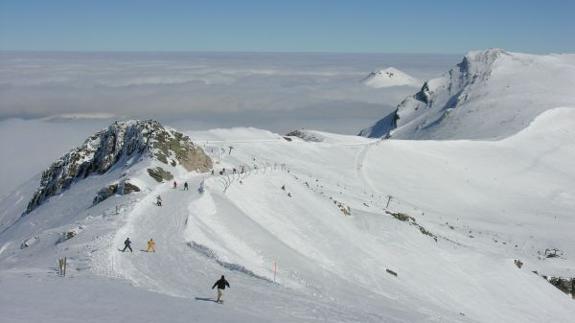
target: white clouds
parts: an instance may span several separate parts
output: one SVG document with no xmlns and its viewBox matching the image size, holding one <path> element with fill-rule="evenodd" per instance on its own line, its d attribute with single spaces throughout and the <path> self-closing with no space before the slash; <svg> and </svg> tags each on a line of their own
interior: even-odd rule
<svg viewBox="0 0 575 323">
<path fill-rule="evenodd" d="M 422 79 L 440 74 L 461 58 L 456 56 L 387 55 L 200 53 L 171 54 L 117 53 L 113 54 L 31 53 L 0 53 L 0 144 L 3 185 L 0 189 L 0 196 L 39 172 L 59 156 L 114 119 L 139 118 L 153 118 L 183 130 L 197 130 L 221 127 L 252 126 L 282 133 L 295 129 L 304 128 L 354 134 L 392 110 L 396 104 L 414 90 L 406 88 L 372 89 L 359 82 L 370 70 L 384 66 L 394 66 Z M 9 119 L 22 118 L 34 120 Z"/>
<path fill-rule="evenodd" d="M 11 117 L 31 118 L 67 114 L 87 114 L 100 113 L 126 116 L 132 118 L 201 118 L 212 126 L 228 125 L 232 115 L 249 113 L 274 115 L 279 111 L 293 111 L 300 120 L 313 107 L 344 103 L 351 109 L 358 110 L 373 105 L 382 106 L 379 116 L 409 93 L 409 89 L 374 90 L 363 86 L 358 82 L 369 70 L 382 65 L 393 65 L 408 69 L 413 63 L 412 73 L 427 76 L 440 73 L 459 58 L 451 56 L 429 56 L 429 64 L 422 68 L 420 56 L 380 55 L 289 54 L 207 53 L 158 54 L 132 53 L 54 54 L 4 53 L 0 55 L 0 119 Z M 253 126 L 266 126 L 254 120 Z M 298 125 L 286 120 L 293 128 Z M 357 111 L 361 116 L 365 111 Z"/>
</svg>

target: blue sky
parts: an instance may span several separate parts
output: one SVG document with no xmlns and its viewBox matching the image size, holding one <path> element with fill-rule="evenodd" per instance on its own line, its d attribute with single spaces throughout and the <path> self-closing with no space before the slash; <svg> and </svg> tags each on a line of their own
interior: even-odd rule
<svg viewBox="0 0 575 323">
<path fill-rule="evenodd" d="M 499 47 L 509 50 L 539 53 L 575 51 L 575 1 L 548 0 L 544 1 L 449 1 L 382 1 L 336 1 L 302 0 L 274 1 L 240 0 L 232 1 L 108 0 L 86 1 L 38 0 L 0 0 L 0 50 L 142 51 L 268 51 L 291 52 L 385 52 L 412 53 L 463 53 L 471 49 Z"/>
</svg>

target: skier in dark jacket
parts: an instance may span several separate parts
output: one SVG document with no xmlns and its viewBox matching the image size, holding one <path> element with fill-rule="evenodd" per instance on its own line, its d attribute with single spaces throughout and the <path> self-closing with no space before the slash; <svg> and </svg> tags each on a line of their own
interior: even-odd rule
<svg viewBox="0 0 575 323">
<path fill-rule="evenodd" d="M 121 251 L 124 252 L 125 252 L 127 248 L 128 250 L 129 248 L 130 252 L 134 252 L 133 251 L 131 247 L 131 241 L 128 236 L 128 238 L 124 241 L 125 248 Z"/>
<path fill-rule="evenodd" d="M 230 287 L 229 283 L 225 278 L 223 274 L 220 279 L 214 283 L 214 284 L 212 287 L 213 290 L 217 285 L 217 298 L 216 302 L 219 303 L 223 303 L 223 289 L 224 291 L 226 287 Z"/>
<path fill-rule="evenodd" d="M 188 188 L 188 183 L 186 182 L 184 182 L 184 190 L 188 190 L 189 186 Z"/>
</svg>

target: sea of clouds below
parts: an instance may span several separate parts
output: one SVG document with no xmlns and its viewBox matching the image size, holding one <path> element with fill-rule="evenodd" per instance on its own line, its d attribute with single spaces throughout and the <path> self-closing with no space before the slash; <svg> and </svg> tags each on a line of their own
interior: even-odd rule
<svg viewBox="0 0 575 323">
<path fill-rule="evenodd" d="M 306 128 L 349 134 L 354 134 L 391 111 L 405 97 L 415 92 L 417 88 L 403 87 L 375 89 L 363 85 L 360 81 L 372 70 L 393 66 L 423 81 L 446 71 L 460 60 L 460 55 L 392 54 L 226 53 L 46 53 L 2 52 L 0 56 L 0 152 L 1 175 L 5 184 L 0 187 L 0 197 L 45 168 L 54 160 L 97 130 L 117 119 L 155 119 L 180 129 L 206 129 L 222 127 L 250 126 L 283 133 L 293 129 Z"/>
</svg>

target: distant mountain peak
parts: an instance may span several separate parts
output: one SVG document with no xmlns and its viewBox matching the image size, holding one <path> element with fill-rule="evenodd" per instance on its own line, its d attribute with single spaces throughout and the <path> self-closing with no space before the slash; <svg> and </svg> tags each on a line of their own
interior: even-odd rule
<svg viewBox="0 0 575 323">
<path fill-rule="evenodd" d="M 362 83 L 370 87 L 377 88 L 391 87 L 398 86 L 412 86 L 417 87 L 421 85 L 421 81 L 415 78 L 400 70 L 393 67 L 389 67 L 384 69 L 378 70 L 372 72 L 366 77 L 362 81 Z"/>
<path fill-rule="evenodd" d="M 545 110 L 559 106 L 574 106 L 575 102 L 570 84 L 575 84 L 575 55 L 535 55 L 509 52 L 498 48 L 469 52 L 458 64 L 440 77 L 426 81 L 419 91 L 403 100 L 394 112 L 380 120 L 373 125 L 360 131 L 360 135 L 370 137 L 389 137 L 401 139 L 477 139 L 498 138 L 511 135 L 526 127 L 534 118 Z"/>
</svg>

